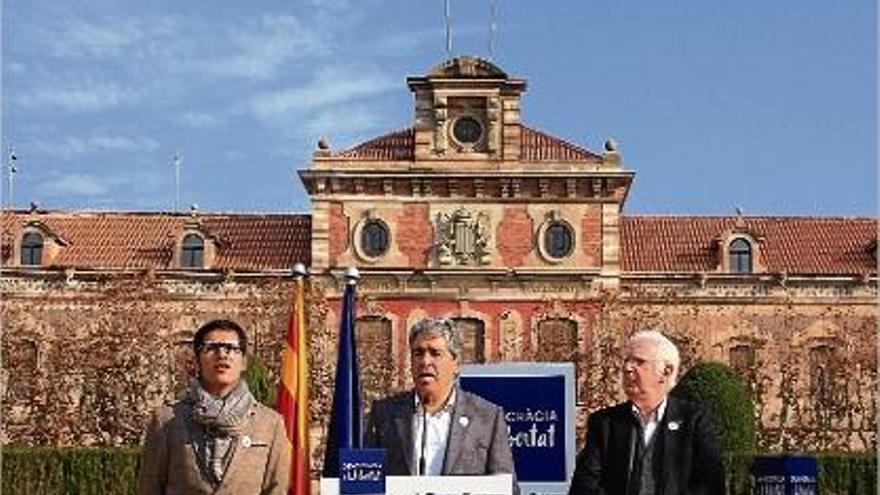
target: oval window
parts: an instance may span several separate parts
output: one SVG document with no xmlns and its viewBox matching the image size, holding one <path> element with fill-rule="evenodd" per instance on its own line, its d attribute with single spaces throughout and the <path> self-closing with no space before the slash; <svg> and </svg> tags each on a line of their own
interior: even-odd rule
<svg viewBox="0 0 880 495">
<path fill-rule="evenodd" d="M 389 232 L 387 227 L 383 222 L 376 220 L 370 220 L 365 223 L 361 231 L 361 237 L 360 242 L 361 246 L 361 250 L 365 256 L 373 258 L 381 256 L 387 251 L 389 244 Z"/>
<path fill-rule="evenodd" d="M 546 254 L 551 257 L 556 259 L 567 257 L 572 253 L 574 246 L 574 233 L 571 227 L 566 223 L 562 221 L 554 221 L 547 226 L 544 236 L 544 246 Z"/>
</svg>

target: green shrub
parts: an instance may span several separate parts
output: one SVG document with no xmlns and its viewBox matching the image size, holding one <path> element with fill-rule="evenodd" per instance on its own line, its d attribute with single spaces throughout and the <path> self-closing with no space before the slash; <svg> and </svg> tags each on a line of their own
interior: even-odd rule
<svg viewBox="0 0 880 495">
<path fill-rule="evenodd" d="M 722 450 L 731 453 L 754 451 L 756 442 L 755 409 L 749 393 L 738 375 L 725 364 L 713 362 L 696 364 L 684 375 L 672 392 L 674 396 L 706 405 L 712 414 L 715 425 L 718 431 Z"/>
<path fill-rule="evenodd" d="M 816 457 L 818 462 L 818 474 L 819 488 L 818 492 L 822 495 L 875 495 L 877 488 L 877 456 L 875 452 L 853 453 L 824 452 L 820 453 L 795 454 Z M 728 488 L 727 495 L 752 495 L 753 481 L 751 477 L 751 467 L 754 455 L 766 455 L 750 453 L 738 453 L 728 456 L 726 464 L 727 468 Z"/>
<path fill-rule="evenodd" d="M 876 453 L 820 453 L 816 455 L 819 465 L 819 492 L 824 495 L 875 495 L 877 488 L 877 460 Z"/>
<path fill-rule="evenodd" d="M 0 490 L 4 495 L 121 495 L 134 494 L 139 463 L 140 448 L 64 448 L 5 446 L 2 451 L 2 484 Z"/>
<path fill-rule="evenodd" d="M 268 369 L 260 358 L 256 354 L 248 356 L 248 364 L 245 373 L 245 379 L 252 394 L 258 401 L 270 408 L 274 408 L 276 403 L 276 388 L 274 382 L 271 378 Z"/>
<path fill-rule="evenodd" d="M 64 448 L 7 446 L 2 448 L 2 469 L 0 491 L 3 495 L 126 495 L 135 493 L 140 453 L 140 449 L 135 447 L 87 448 Z M 877 477 L 876 452 L 863 453 L 824 453 L 814 454 L 818 458 L 820 491 L 821 495 L 873 495 L 876 489 Z M 727 495 L 751 495 L 752 485 L 750 470 L 754 453 L 741 452 L 726 456 L 728 487 Z"/>
</svg>

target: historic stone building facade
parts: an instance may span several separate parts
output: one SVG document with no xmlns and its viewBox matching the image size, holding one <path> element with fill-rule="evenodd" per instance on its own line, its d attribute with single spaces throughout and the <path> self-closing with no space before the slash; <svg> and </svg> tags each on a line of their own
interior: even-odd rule
<svg viewBox="0 0 880 495">
<path fill-rule="evenodd" d="M 747 380 L 758 405 L 762 447 L 777 449 L 875 449 L 877 219 L 736 216 L 724 217 L 626 215 L 624 205 L 634 176 L 612 140 L 596 153 L 523 124 L 520 101 L 527 84 L 484 60 L 464 56 L 441 64 L 407 83 L 414 96 L 414 125 L 337 152 L 323 139 L 301 178 L 312 200 L 311 215 L 163 214 L 9 211 L 3 215 L 3 360 L 4 428 L 10 441 L 57 444 L 137 442 L 146 412 L 179 389 L 186 377 L 187 339 L 198 322 L 219 314 L 236 318 L 251 329 L 257 354 L 275 370 L 290 300 L 289 266 L 300 261 L 310 265 L 313 273 L 309 292 L 313 436 L 317 450 L 329 403 L 342 274 L 349 265 L 360 268 L 358 335 L 367 399 L 407 385 L 406 329 L 417 319 L 428 315 L 455 318 L 466 337 L 466 362 L 569 361 L 576 364 L 580 421 L 590 411 L 619 397 L 619 351 L 628 333 L 647 327 L 663 329 L 681 345 L 685 368 L 700 359 L 730 363 Z"/>
</svg>

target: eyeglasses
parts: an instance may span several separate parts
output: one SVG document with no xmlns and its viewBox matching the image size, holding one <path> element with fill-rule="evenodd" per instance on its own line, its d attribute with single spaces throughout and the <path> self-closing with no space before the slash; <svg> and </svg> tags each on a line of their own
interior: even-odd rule
<svg viewBox="0 0 880 495">
<path fill-rule="evenodd" d="M 226 351 L 226 353 L 241 353 L 242 349 L 238 342 L 224 341 L 204 341 L 200 347 L 200 351 L 213 354 L 219 354 L 221 350 Z"/>
</svg>

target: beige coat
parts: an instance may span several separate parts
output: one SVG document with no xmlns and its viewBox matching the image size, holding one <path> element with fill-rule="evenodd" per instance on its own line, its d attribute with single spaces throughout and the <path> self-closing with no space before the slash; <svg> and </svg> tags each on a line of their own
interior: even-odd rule
<svg viewBox="0 0 880 495">
<path fill-rule="evenodd" d="M 203 476 L 198 466 L 193 447 L 193 439 L 201 437 L 201 428 L 188 418 L 187 409 L 182 403 L 163 407 L 154 413 L 147 432 L 138 483 L 138 495 L 287 495 L 289 480 L 290 452 L 281 415 L 256 401 L 242 433 L 233 444 L 230 461 L 221 484 L 216 488 Z"/>
</svg>

